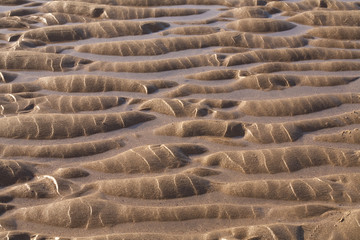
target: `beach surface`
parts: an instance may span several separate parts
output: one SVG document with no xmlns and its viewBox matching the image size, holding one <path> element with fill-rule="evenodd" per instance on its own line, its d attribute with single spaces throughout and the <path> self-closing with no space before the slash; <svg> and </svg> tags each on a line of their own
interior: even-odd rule
<svg viewBox="0 0 360 240">
<path fill-rule="evenodd" d="M 193 240 L 238 239 L 359 239 L 360 230 L 360 2 L 329 0 L 275 1 L 267 0 L 82 0 L 78 1 L 0 0 L 0 239 L 24 240 L 66 239 L 83 240 L 154 239 Z"/>
</svg>

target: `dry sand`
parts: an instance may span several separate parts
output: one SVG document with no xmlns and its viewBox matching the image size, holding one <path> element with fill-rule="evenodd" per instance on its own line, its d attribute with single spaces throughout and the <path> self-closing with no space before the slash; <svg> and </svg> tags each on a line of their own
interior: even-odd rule
<svg viewBox="0 0 360 240">
<path fill-rule="evenodd" d="M 360 239 L 360 3 L 352 1 L 322 0 L 282 1 L 260 0 L 82 0 L 78 1 L 0 0 L 0 239 L 16 240 L 75 239 L 79 240 L 162 239 L 275 239 Z"/>
</svg>

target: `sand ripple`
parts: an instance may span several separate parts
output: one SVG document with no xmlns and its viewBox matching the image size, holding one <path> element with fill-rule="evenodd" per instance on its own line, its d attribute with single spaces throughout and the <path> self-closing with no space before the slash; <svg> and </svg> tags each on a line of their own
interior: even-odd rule
<svg viewBox="0 0 360 240">
<path fill-rule="evenodd" d="M 360 173 L 360 92 L 360 3 L 355 1 L 334 0 L 98 0 L 0 0 L 0 239 L 29 240 L 49 239 L 58 240 L 129 240 L 281 239 L 358 239 L 360 235 Z"/>
</svg>

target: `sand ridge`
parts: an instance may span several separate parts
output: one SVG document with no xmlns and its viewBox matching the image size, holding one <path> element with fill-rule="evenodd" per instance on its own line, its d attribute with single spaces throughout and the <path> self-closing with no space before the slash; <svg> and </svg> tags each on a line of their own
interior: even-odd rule
<svg viewBox="0 0 360 240">
<path fill-rule="evenodd" d="M 329 0 L 297 0 L 293 1 L 249 0 L 1 0 L 0 5 L 0 239 L 129 240 L 174 239 L 178 240 L 259 239 L 343 239 L 356 240 L 360 234 L 360 173 L 360 92 L 360 3 L 355 1 Z"/>
</svg>

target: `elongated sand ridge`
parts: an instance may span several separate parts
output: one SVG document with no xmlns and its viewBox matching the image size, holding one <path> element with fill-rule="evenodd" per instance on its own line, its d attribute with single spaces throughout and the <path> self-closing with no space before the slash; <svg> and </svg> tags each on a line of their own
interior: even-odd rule
<svg viewBox="0 0 360 240">
<path fill-rule="evenodd" d="M 360 233 L 360 2 L 344 0 L 80 0 L 0 0 L 0 239 L 15 240 L 121 240 L 189 240 L 230 240 L 237 239 L 260 240 L 314 239 L 359 240 Z"/>
</svg>

